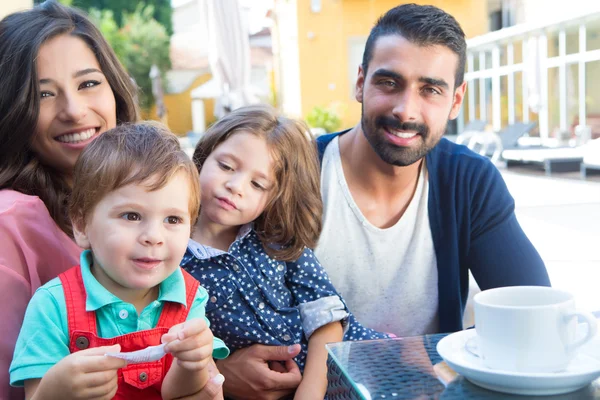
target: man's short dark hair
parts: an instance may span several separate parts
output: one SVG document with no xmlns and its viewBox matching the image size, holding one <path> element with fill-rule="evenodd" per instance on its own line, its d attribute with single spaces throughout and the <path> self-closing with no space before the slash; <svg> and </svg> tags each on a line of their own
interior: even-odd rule
<svg viewBox="0 0 600 400">
<path fill-rule="evenodd" d="M 458 64 L 455 76 L 455 88 L 463 83 L 466 58 L 466 44 L 464 32 L 454 17 L 437 7 L 412 4 L 404 4 L 391 9 L 382 16 L 371 31 L 367 40 L 363 56 L 362 66 L 365 76 L 367 73 L 368 65 L 373 56 L 373 49 L 378 38 L 382 36 L 398 35 L 419 46 L 430 46 L 439 45 L 447 47 L 458 56 Z"/>
</svg>

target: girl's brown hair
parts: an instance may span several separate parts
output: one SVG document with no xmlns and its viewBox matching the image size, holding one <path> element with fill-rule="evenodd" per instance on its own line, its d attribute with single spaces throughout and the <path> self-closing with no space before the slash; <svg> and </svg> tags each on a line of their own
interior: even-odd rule
<svg viewBox="0 0 600 400">
<path fill-rule="evenodd" d="M 270 256 L 284 261 L 295 261 L 302 253 L 305 247 L 312 248 L 316 246 L 322 227 L 322 202 L 320 194 L 320 172 L 316 149 L 309 139 L 307 126 L 301 122 L 281 116 L 271 106 L 257 105 L 240 108 L 223 117 L 210 127 L 197 145 L 193 156 L 193 160 L 199 171 L 212 151 L 231 136 L 239 132 L 250 133 L 265 139 L 274 159 L 274 172 L 276 179 L 273 195 L 262 214 L 254 222 L 256 231 L 263 245 Z"/>
<path fill-rule="evenodd" d="M 131 184 L 146 184 L 149 190 L 156 190 L 164 187 L 175 174 L 183 171 L 187 177 L 190 189 L 189 209 L 192 227 L 197 219 L 200 203 L 200 192 L 198 172 L 195 166 L 181 148 L 177 137 L 161 124 L 153 122 L 144 122 L 135 124 L 123 124 L 106 132 L 87 146 L 77 160 L 74 170 L 74 184 L 69 203 L 69 215 L 75 226 L 83 226 L 97 204 L 109 193 L 121 187 Z"/>
<path fill-rule="evenodd" d="M 11 14 L 0 21 L 0 127 L 0 189 L 9 188 L 25 194 L 38 196 L 44 203 L 53 219 L 64 232 L 72 237 L 72 228 L 67 216 L 67 200 L 71 189 L 62 176 L 55 170 L 41 163 L 30 147 L 37 123 L 40 107 L 40 95 L 36 63 L 39 48 L 47 41 L 61 34 L 67 34 L 82 39 L 94 54 L 115 96 L 117 123 L 138 121 L 139 110 L 135 99 L 136 87 L 117 59 L 113 51 L 100 32 L 82 12 L 62 5 L 53 0 L 49 0 L 29 10 Z"/>
</svg>

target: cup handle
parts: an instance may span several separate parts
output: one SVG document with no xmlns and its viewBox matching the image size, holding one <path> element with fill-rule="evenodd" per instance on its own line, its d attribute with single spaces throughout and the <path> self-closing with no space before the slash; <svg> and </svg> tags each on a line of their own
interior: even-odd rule
<svg viewBox="0 0 600 400">
<path fill-rule="evenodd" d="M 597 329 L 597 322 L 596 318 L 593 314 L 586 312 L 581 311 L 577 311 L 567 315 L 566 318 L 568 320 L 575 317 L 579 317 L 583 318 L 585 323 L 588 325 L 588 329 L 587 334 L 584 338 L 580 339 L 569 345 L 569 351 L 573 351 L 575 350 L 589 341 L 596 335 Z"/>
<path fill-rule="evenodd" d="M 479 355 L 477 343 L 474 341 L 478 338 L 475 336 L 473 336 L 466 341 L 464 346 L 466 351 L 478 358 L 480 358 L 480 355 Z"/>
</svg>

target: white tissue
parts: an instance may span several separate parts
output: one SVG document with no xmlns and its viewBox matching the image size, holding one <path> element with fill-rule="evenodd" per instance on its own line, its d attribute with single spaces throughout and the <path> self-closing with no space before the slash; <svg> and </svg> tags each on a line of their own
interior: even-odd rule
<svg viewBox="0 0 600 400">
<path fill-rule="evenodd" d="M 155 346 L 151 346 L 141 350 L 130 352 L 106 353 L 105 356 L 116 357 L 125 360 L 130 364 L 155 361 L 159 360 L 166 355 L 164 348 L 164 344 Z"/>
</svg>

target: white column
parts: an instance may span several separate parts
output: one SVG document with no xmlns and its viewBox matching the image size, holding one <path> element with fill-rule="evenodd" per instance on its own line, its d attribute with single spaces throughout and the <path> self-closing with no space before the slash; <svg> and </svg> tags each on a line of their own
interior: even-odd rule
<svg viewBox="0 0 600 400">
<path fill-rule="evenodd" d="M 539 113 L 539 117 L 540 137 L 542 142 L 548 139 L 549 135 L 548 112 L 548 69 L 546 59 L 547 61 L 547 37 L 545 33 L 543 33 L 538 37 L 539 55 L 540 58 L 539 63 L 540 85 L 540 95 L 541 105 Z"/>
<path fill-rule="evenodd" d="M 300 68 L 298 17 L 297 0 L 288 0 L 286 1 L 275 1 L 276 28 L 278 33 L 278 44 L 277 53 L 279 57 L 280 86 L 281 106 L 284 113 L 291 116 L 298 117 L 302 116 L 302 111 L 307 112 L 310 110 L 302 110 L 301 99 Z M 356 80 L 356 76 L 350 78 Z"/>
<path fill-rule="evenodd" d="M 206 128 L 205 107 L 204 109 L 205 104 L 202 99 L 192 99 L 192 114 L 193 132 L 202 134 L 205 132 Z"/>
<path fill-rule="evenodd" d="M 579 103 L 579 125 L 586 125 L 586 106 L 585 102 L 586 96 L 586 77 L 585 62 L 583 58 L 584 57 L 580 57 L 578 64 L 578 83 L 579 91 L 578 89 Z M 586 51 L 586 27 L 584 22 L 579 27 L 579 49 L 580 55 L 583 55 Z"/>
<path fill-rule="evenodd" d="M 559 33 L 559 106 L 559 127 L 561 132 L 567 131 L 567 82 L 565 57 L 566 55 L 566 33 L 564 27 Z"/>
<path fill-rule="evenodd" d="M 492 124 L 494 131 L 498 132 L 501 128 L 501 109 L 500 76 L 498 70 L 500 66 L 500 50 L 497 44 L 492 50 L 492 69 L 493 73 L 492 78 Z"/>
<path fill-rule="evenodd" d="M 510 125 L 515 122 L 515 95 L 514 76 L 514 72 L 512 71 L 507 74 L 507 82 L 508 86 L 507 90 L 508 117 L 508 124 Z M 507 65 L 514 65 L 514 47 L 512 42 L 507 45 Z"/>
<path fill-rule="evenodd" d="M 522 96 L 523 118 L 523 122 L 525 123 L 529 122 L 529 107 L 528 103 L 529 93 L 527 80 L 529 79 L 526 66 L 529 61 L 528 57 L 534 56 L 528 54 L 528 47 L 524 38 L 522 42 L 522 62 L 523 66 L 522 73 Z"/>
<path fill-rule="evenodd" d="M 470 121 L 476 119 L 475 112 L 475 85 L 476 79 L 470 80 L 467 85 L 467 88 L 469 96 L 468 102 L 469 118 Z M 468 69 L 470 72 L 474 72 L 474 58 L 472 53 L 469 53 L 468 58 Z"/>
<path fill-rule="evenodd" d="M 479 95 L 480 119 L 487 122 L 486 101 L 485 78 L 480 77 L 479 82 Z M 485 63 L 485 51 L 481 51 L 479 54 L 479 63 L 480 71 L 487 69 Z"/>
</svg>

